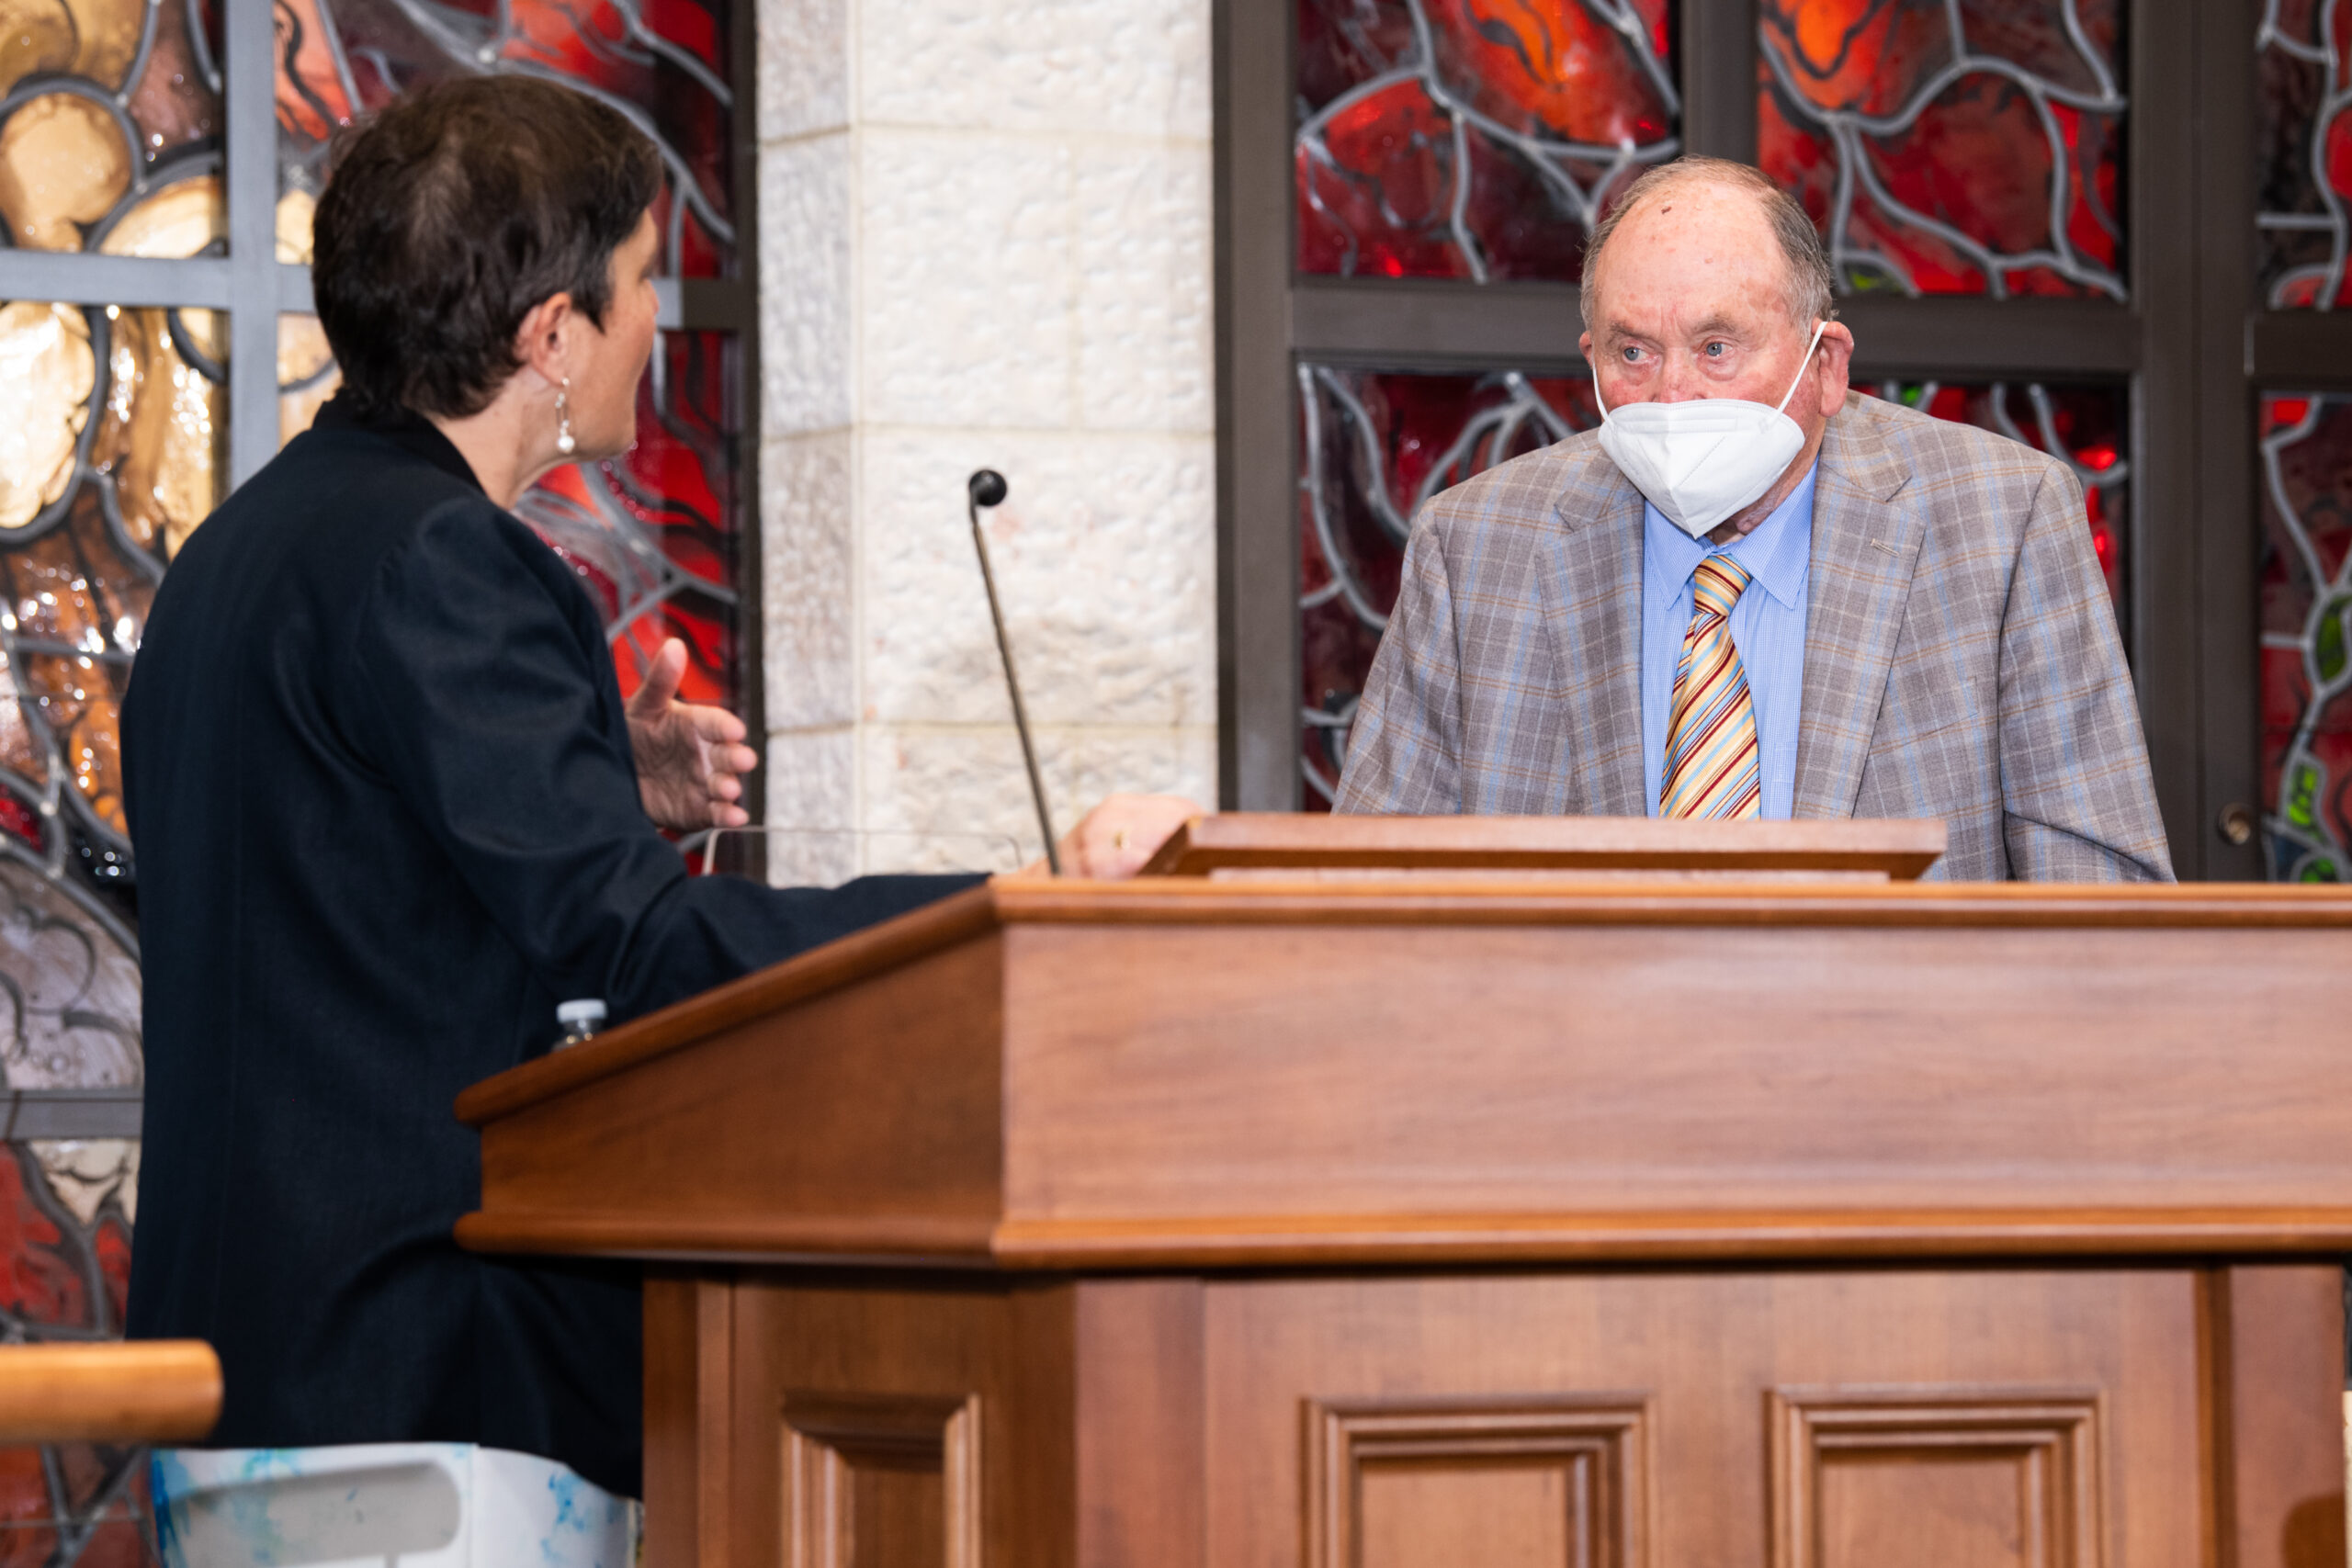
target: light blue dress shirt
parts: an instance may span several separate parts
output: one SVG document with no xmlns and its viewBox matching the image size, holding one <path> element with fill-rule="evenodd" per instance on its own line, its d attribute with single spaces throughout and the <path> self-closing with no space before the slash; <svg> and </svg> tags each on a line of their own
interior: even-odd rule
<svg viewBox="0 0 2352 1568">
<path fill-rule="evenodd" d="M 1642 723 L 1648 815 L 1657 817 L 1664 782 L 1664 761 L 1673 685 L 1693 607 L 1692 578 L 1701 560 L 1720 550 L 1750 574 L 1751 581 L 1733 608 L 1729 630 L 1746 672 L 1758 728 L 1762 817 L 1785 819 L 1792 815 L 1804 672 L 1811 536 L 1817 461 L 1790 495 L 1752 532 L 1722 547 L 1687 536 L 1645 501 L 1641 671 Z"/>
</svg>

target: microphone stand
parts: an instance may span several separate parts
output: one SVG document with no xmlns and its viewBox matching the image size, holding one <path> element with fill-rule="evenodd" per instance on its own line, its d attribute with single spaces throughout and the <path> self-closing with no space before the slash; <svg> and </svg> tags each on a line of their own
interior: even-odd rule
<svg viewBox="0 0 2352 1568">
<path fill-rule="evenodd" d="M 1057 876 L 1062 874 L 1057 845 L 1040 774 L 1011 648 L 993 579 L 989 552 L 978 513 L 979 507 L 994 507 L 1005 501 L 1010 490 L 1002 475 L 992 469 L 976 470 L 967 480 L 967 514 L 1022 749 L 1028 779 L 1051 873 Z"/>
</svg>

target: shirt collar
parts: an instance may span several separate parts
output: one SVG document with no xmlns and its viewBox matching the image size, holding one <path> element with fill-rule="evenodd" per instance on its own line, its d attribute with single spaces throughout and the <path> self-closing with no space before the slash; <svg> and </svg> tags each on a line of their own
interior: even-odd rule
<svg viewBox="0 0 2352 1568">
<path fill-rule="evenodd" d="M 1794 609 L 1804 590 L 1809 567 L 1811 525 L 1818 458 L 1788 496 L 1754 530 L 1719 549 L 1732 556 L 1782 607 Z M 1665 580 L 1678 585 L 1688 582 L 1699 563 L 1720 547 L 1683 532 L 1645 500 L 1645 548 Z"/>
<path fill-rule="evenodd" d="M 383 413 L 358 405 L 347 391 L 339 391 L 318 410 L 311 427 L 322 430 L 359 430 L 374 434 L 428 462 L 478 491 L 483 489 L 464 456 L 429 419 L 404 406 Z"/>
</svg>

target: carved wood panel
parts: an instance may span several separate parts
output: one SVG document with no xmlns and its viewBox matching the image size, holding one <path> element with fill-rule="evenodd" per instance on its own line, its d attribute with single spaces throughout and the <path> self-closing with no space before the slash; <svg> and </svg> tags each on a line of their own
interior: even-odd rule
<svg viewBox="0 0 2352 1568">
<path fill-rule="evenodd" d="M 1444 1400 L 1306 1402 L 1308 1568 L 1418 1568 L 1437 1563 L 1476 1562 L 1483 1568 L 1647 1568 L 1650 1536 L 1649 1402 L 1640 1394 L 1611 1394 Z"/>
<path fill-rule="evenodd" d="M 1873 1568 L 1912 1557 L 1922 1540 L 1936 1540 L 1939 1568 L 2104 1568 L 2106 1501 L 2102 1462 L 2101 1400 L 2097 1391 L 1826 1386 L 1780 1388 L 1768 1393 L 1773 1568 Z"/>
<path fill-rule="evenodd" d="M 980 1568 L 979 1396 L 941 1398 L 791 1394 L 784 1399 L 784 1562 L 790 1568 Z"/>
</svg>

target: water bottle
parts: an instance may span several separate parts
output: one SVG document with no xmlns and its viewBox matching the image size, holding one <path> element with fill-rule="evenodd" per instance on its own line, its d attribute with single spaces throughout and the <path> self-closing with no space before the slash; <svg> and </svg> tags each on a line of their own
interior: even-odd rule
<svg viewBox="0 0 2352 1568">
<path fill-rule="evenodd" d="M 555 1015 L 563 1032 L 555 1048 L 559 1050 L 579 1044 L 592 1038 L 608 1016 L 603 998 L 586 998 L 562 1001 L 557 1007 Z"/>
</svg>

